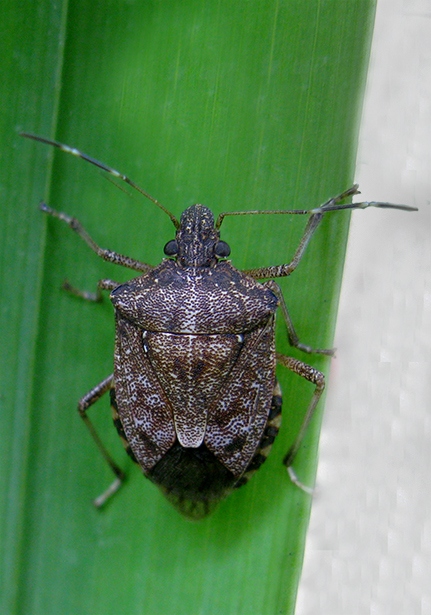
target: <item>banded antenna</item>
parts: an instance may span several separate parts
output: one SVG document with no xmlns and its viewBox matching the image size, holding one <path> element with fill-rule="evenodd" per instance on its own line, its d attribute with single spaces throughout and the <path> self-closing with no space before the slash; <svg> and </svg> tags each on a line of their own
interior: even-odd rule
<svg viewBox="0 0 431 615">
<path fill-rule="evenodd" d="M 71 154 L 84 160 L 108 173 L 114 177 L 123 181 L 152 202 L 169 216 L 176 229 L 179 229 L 180 223 L 172 213 L 156 199 L 144 190 L 127 176 L 75 148 L 66 145 L 60 142 L 49 139 L 25 132 L 20 132 L 19 135 L 57 148 L 64 152 Z"/>
</svg>

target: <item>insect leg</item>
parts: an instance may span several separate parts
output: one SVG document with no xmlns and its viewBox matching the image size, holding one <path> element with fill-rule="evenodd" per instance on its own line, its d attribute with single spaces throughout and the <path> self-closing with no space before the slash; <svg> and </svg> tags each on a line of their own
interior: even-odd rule
<svg viewBox="0 0 431 615">
<path fill-rule="evenodd" d="M 98 282 L 97 288 L 95 293 L 90 292 L 86 291 L 82 291 L 70 284 L 67 280 L 63 283 L 62 288 L 73 295 L 81 298 L 88 301 L 96 302 L 100 302 L 102 299 L 102 290 L 112 290 L 118 287 L 121 284 L 109 279 L 103 279 Z"/>
<path fill-rule="evenodd" d="M 330 199 L 322 205 L 309 211 L 303 210 L 284 210 L 262 211 L 232 212 L 221 214 L 219 218 L 221 225 L 222 216 L 231 215 L 264 214 L 297 214 L 301 215 L 308 214 L 309 218 L 302 237 L 292 259 L 289 263 L 243 271 L 244 273 L 256 279 L 285 277 L 290 275 L 297 267 L 315 231 L 321 222 L 325 214 L 329 212 L 350 209 L 363 209 L 371 207 L 396 209 L 406 211 L 415 211 L 416 208 L 403 205 L 395 205 L 390 203 L 376 202 L 366 202 L 342 204 L 342 201 L 354 195 L 359 194 L 358 185 L 355 185 L 342 193 Z"/>
<path fill-rule="evenodd" d="M 281 290 L 277 284 L 271 280 L 264 284 L 264 285 L 272 291 L 276 295 L 286 324 L 289 343 L 291 346 L 297 348 L 302 351 L 308 353 L 313 353 L 333 356 L 335 352 L 335 349 L 315 349 L 305 344 L 301 343 L 295 330 L 285 301 Z"/>
<path fill-rule="evenodd" d="M 126 267 L 145 273 L 149 272 L 153 267 L 149 265 L 107 249 L 100 248 L 89 235 L 78 220 L 62 212 L 55 210 L 47 205 L 46 203 L 42 202 L 39 207 L 44 212 L 63 221 L 82 238 L 89 247 L 100 257 L 104 260 L 112 263 Z"/>
<path fill-rule="evenodd" d="M 87 393 L 86 395 L 81 398 L 78 404 L 78 412 L 89 430 L 94 440 L 102 455 L 116 477 L 110 486 L 99 496 L 94 501 L 94 505 L 98 508 L 104 505 L 109 498 L 119 489 L 125 477 L 123 471 L 119 468 L 110 455 L 101 440 L 92 423 L 87 415 L 87 410 L 107 392 L 114 387 L 114 376 L 111 374 Z"/>
<path fill-rule="evenodd" d="M 283 277 L 289 276 L 297 267 L 313 235 L 323 218 L 323 213 L 317 213 L 310 216 L 303 235 L 292 259 L 289 263 L 276 266 L 272 266 L 244 271 L 245 274 L 257 279 Z"/>
<path fill-rule="evenodd" d="M 309 405 L 299 432 L 293 444 L 283 459 L 283 463 L 286 467 L 292 482 L 306 492 L 312 495 L 312 489 L 302 484 L 297 477 L 292 467 L 293 462 L 299 449 L 308 426 L 325 387 L 325 378 L 322 372 L 299 360 L 276 353 L 277 361 L 296 374 L 307 380 L 315 385 L 315 390 Z"/>
</svg>

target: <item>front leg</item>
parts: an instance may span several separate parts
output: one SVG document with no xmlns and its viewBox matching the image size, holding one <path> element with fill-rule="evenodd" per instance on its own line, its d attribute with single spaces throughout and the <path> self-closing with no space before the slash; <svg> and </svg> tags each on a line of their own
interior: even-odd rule
<svg viewBox="0 0 431 615">
<path fill-rule="evenodd" d="M 75 232 L 80 236 L 91 249 L 94 252 L 101 258 L 106 261 L 132 269 L 143 273 L 147 273 L 154 268 L 150 265 L 149 265 L 107 249 L 100 248 L 90 236 L 77 219 L 66 214 L 58 211 L 48 206 L 46 203 L 42 202 L 39 207 L 45 213 L 63 221 Z"/>
<path fill-rule="evenodd" d="M 302 237 L 291 261 L 282 265 L 265 267 L 244 271 L 244 273 L 255 279 L 273 278 L 289 276 L 298 266 L 313 235 L 323 219 L 324 215 L 330 212 L 357 209 L 364 209 L 369 207 L 386 208 L 408 211 L 414 211 L 417 209 L 407 206 L 381 202 L 363 202 L 342 204 L 344 200 L 360 193 L 356 184 L 342 193 L 330 199 L 320 206 L 309 211 L 303 210 L 253 211 L 245 212 L 231 212 L 228 214 L 222 214 L 219 216 L 220 224 L 224 215 L 255 214 L 289 214 L 310 215 Z"/>
</svg>

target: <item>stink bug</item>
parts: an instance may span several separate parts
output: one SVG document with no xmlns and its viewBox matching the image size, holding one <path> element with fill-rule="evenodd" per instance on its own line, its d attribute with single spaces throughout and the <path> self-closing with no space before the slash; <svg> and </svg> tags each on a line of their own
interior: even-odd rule
<svg viewBox="0 0 431 615">
<path fill-rule="evenodd" d="M 220 500 L 247 481 L 266 459 L 279 429 L 281 416 L 281 394 L 275 375 L 277 362 L 315 385 L 315 389 L 299 434 L 283 461 L 293 481 L 302 487 L 291 466 L 325 385 L 324 374 L 301 361 L 278 353 L 275 347 L 275 313 L 280 307 L 291 345 L 305 352 L 332 355 L 333 350 L 315 349 L 299 342 L 280 289 L 272 278 L 288 276 L 295 270 L 312 236 L 326 213 L 346 209 L 384 207 L 413 211 L 412 207 L 376 202 L 343 204 L 344 200 L 359 193 L 356 185 L 312 210 L 251 211 L 222 213 L 215 222 L 211 210 L 200 204 L 189 206 L 178 221 L 166 208 L 124 175 L 75 149 L 54 141 L 23 133 L 27 137 L 56 147 L 90 162 L 139 191 L 167 214 L 175 226 L 176 236 L 164 246 L 165 259 L 156 267 L 99 247 L 77 220 L 42 203 L 42 211 L 65 222 L 104 260 L 136 270 L 141 274 L 123 285 L 107 279 L 99 280 L 97 295 L 84 293 L 67 285 L 68 290 L 87 299 L 99 299 L 101 290 L 109 290 L 116 317 L 114 372 L 80 400 L 78 410 L 100 450 L 116 477 L 112 484 L 94 503 L 100 507 L 120 486 L 124 476 L 102 443 L 87 414 L 87 409 L 106 392 L 110 392 L 114 423 L 128 452 L 145 474 L 183 514 L 196 520 L 211 512 Z M 243 271 L 236 270 L 228 259 L 230 248 L 220 237 L 220 226 L 225 216 L 246 214 L 297 214 L 310 216 L 303 235 L 291 261 L 286 264 Z M 270 279 L 262 284 L 256 280 Z"/>
</svg>

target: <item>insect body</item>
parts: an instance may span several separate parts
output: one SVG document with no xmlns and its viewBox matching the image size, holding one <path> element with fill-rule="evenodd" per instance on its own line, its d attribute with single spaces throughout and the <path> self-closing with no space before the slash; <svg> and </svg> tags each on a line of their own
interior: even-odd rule
<svg viewBox="0 0 431 615">
<path fill-rule="evenodd" d="M 274 329 L 276 311 L 280 306 L 286 325 L 290 344 L 304 351 L 332 355 L 332 350 L 313 349 L 299 342 L 279 287 L 272 279 L 260 284 L 258 279 L 288 276 L 296 267 L 312 235 L 327 211 L 375 206 L 413 210 L 407 207 L 380 203 L 341 204 L 344 199 L 357 193 L 357 185 L 312 211 L 246 212 L 257 213 L 306 214 L 310 216 L 302 239 L 290 263 L 243 272 L 236 270 L 227 258 L 231 248 L 220 239 L 220 227 L 224 214 L 215 223 L 212 212 L 204 205 L 193 205 L 184 211 L 179 221 L 159 203 L 125 176 L 80 152 L 58 143 L 26 134 L 25 136 L 50 144 L 87 160 L 139 190 L 170 216 L 176 228 L 176 238 L 165 245 L 166 260 L 155 267 L 98 247 L 76 220 L 43 204 L 43 211 L 68 223 L 98 255 L 107 260 L 139 271 L 141 275 L 124 284 L 102 279 L 97 290 L 109 290 L 116 316 L 116 335 L 113 373 L 80 400 L 79 411 L 106 460 L 116 476 L 116 480 L 95 502 L 99 507 L 120 485 L 124 475 L 107 452 L 87 415 L 87 409 L 106 392 L 110 391 L 115 424 L 128 452 L 150 480 L 159 486 L 169 500 L 185 515 L 197 519 L 205 516 L 232 490 L 244 484 L 266 459 L 280 425 L 281 395 L 275 373 L 277 362 L 314 384 L 315 390 L 298 437 L 284 459 L 292 479 L 299 484 L 291 466 L 307 426 L 326 384 L 322 373 L 301 361 L 276 353 Z M 68 288 L 87 299 L 91 295 Z"/>
<path fill-rule="evenodd" d="M 149 478 L 159 485 L 169 498 L 194 514 L 207 513 L 212 504 L 226 495 L 256 465 L 271 407 L 280 412 L 279 395 L 274 395 L 275 377 L 274 315 L 277 308 L 277 297 L 270 289 L 238 271 L 228 262 L 219 259 L 217 252 L 225 252 L 225 244 L 220 244 L 211 211 L 201 205 L 193 205 L 183 213 L 175 245 L 167 245 L 172 257 L 147 274 L 112 290 L 111 300 L 116 310 L 117 326 L 114 379 L 118 413 L 126 438 L 135 457 Z"/>
</svg>

